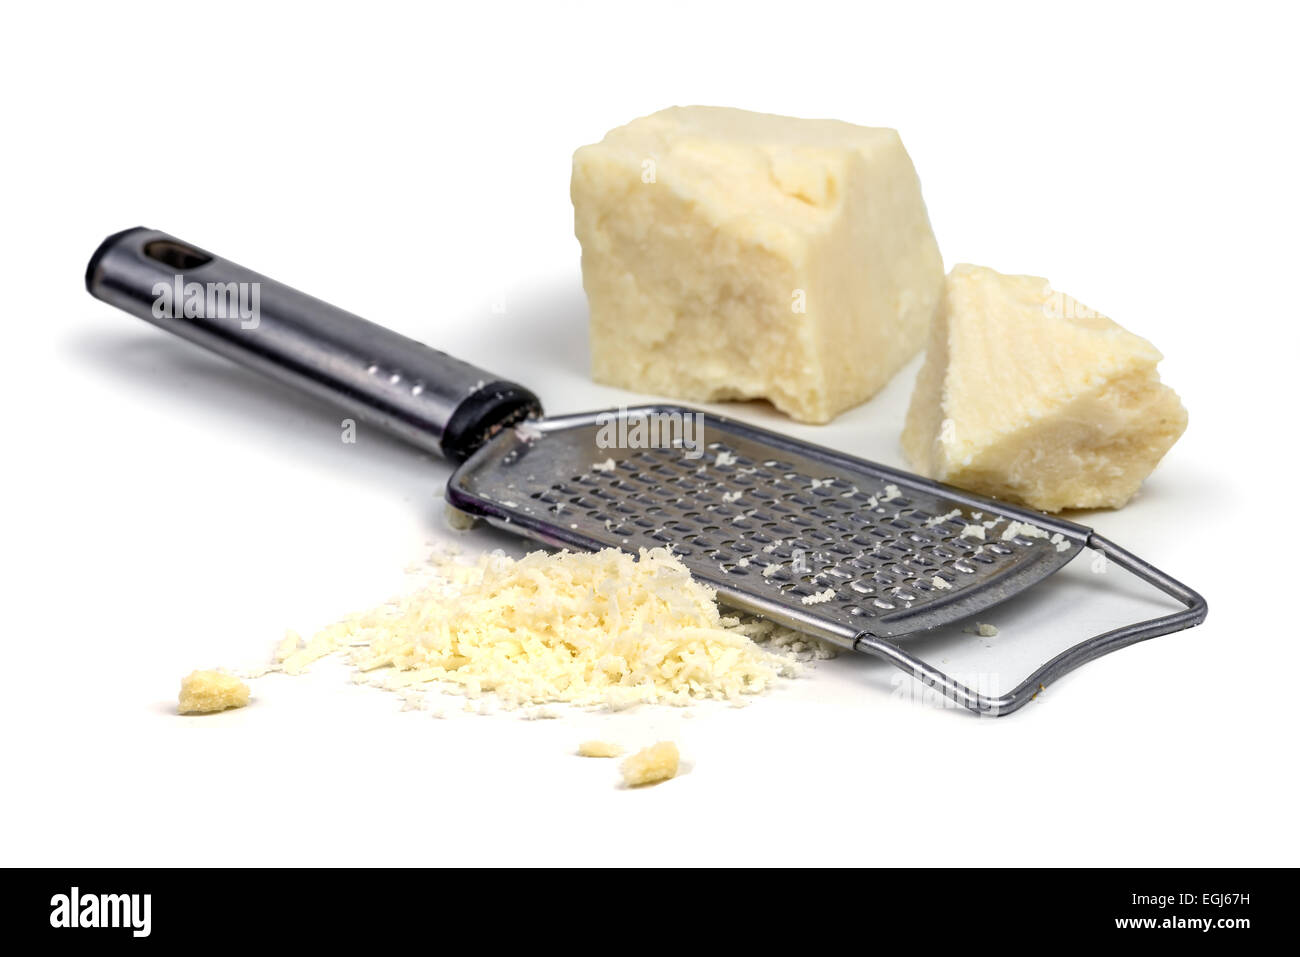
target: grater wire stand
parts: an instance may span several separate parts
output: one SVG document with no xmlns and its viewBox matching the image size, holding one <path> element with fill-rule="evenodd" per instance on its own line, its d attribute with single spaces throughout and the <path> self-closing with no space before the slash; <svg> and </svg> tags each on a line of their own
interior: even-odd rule
<svg viewBox="0 0 1300 957">
<path fill-rule="evenodd" d="M 857 651 L 878 657 L 911 674 L 914 678 L 975 713 L 994 717 L 1012 713 L 1025 705 L 1050 683 L 1088 662 L 1132 644 L 1195 626 L 1203 622 L 1207 614 L 1207 602 L 1199 594 L 1128 551 L 1094 533 L 1088 538 L 1088 546 L 1111 562 L 1177 600 L 1186 607 L 1181 611 L 1148 619 L 1108 631 L 1079 642 L 1056 656 L 1034 671 L 1009 693 L 993 697 L 982 694 L 960 683 L 932 665 L 907 652 L 894 642 L 864 633 L 855 640 L 853 647 Z"/>
</svg>

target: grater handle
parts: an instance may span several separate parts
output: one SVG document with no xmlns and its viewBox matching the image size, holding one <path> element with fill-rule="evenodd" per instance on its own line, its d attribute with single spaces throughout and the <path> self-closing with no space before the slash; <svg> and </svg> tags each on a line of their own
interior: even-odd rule
<svg viewBox="0 0 1300 957">
<path fill-rule="evenodd" d="M 1208 610 L 1206 600 L 1194 591 L 1133 554 L 1095 533 L 1090 533 L 1087 544 L 1110 561 L 1181 602 L 1184 610 L 1111 630 L 1078 643 L 1039 667 L 1008 694 L 996 697 L 986 696 L 962 684 L 926 662 L 904 651 L 894 642 L 867 634 L 859 635 L 854 644 L 854 649 L 886 660 L 975 713 L 996 717 L 1012 713 L 1025 705 L 1050 683 L 1085 663 L 1132 644 L 1195 626 L 1204 621 Z"/>
<path fill-rule="evenodd" d="M 159 231 L 138 226 L 107 237 L 93 255 L 86 270 L 86 288 L 95 297 L 250 368 L 305 391 L 392 432 L 416 446 L 456 462 L 463 461 L 497 430 L 541 411 L 541 404 L 531 391 Z"/>
</svg>

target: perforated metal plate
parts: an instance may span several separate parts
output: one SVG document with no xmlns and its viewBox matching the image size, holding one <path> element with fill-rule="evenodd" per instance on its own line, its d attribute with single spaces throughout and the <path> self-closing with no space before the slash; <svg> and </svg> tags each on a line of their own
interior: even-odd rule
<svg viewBox="0 0 1300 957">
<path fill-rule="evenodd" d="M 586 550 L 671 546 L 694 574 L 718 590 L 721 601 L 850 647 L 860 634 L 894 638 L 966 617 L 1018 593 L 1066 564 L 1088 540 L 1088 528 L 955 490 L 921 478 L 717 416 L 677 407 L 656 406 L 555 418 L 499 434 L 456 471 L 447 488 L 448 503 L 493 524 L 555 546 Z M 650 430 L 635 427 L 655 420 L 659 447 L 635 447 Z M 1012 521 L 1033 524 L 1041 533 L 1003 536 Z M 699 434 L 668 428 L 688 415 Z M 989 522 L 983 541 L 963 531 Z"/>
</svg>

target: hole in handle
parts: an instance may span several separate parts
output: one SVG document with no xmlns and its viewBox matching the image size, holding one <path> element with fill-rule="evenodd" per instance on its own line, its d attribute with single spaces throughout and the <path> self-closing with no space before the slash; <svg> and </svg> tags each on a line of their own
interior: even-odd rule
<svg viewBox="0 0 1300 957">
<path fill-rule="evenodd" d="M 212 261 L 215 257 L 202 251 L 173 240 L 155 240 L 145 245 L 144 252 L 146 256 L 180 271 L 195 269 Z"/>
</svg>

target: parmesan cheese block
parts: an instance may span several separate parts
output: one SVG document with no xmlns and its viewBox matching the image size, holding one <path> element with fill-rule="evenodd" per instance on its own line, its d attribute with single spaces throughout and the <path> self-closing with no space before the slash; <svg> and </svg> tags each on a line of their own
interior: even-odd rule
<svg viewBox="0 0 1300 957">
<path fill-rule="evenodd" d="M 672 741 L 663 741 L 637 752 L 625 760 L 621 766 L 624 785 L 628 787 L 638 787 L 663 781 L 675 777 L 679 768 L 679 752 L 677 746 Z"/>
<path fill-rule="evenodd" d="M 1188 417 L 1175 392 L 1161 383 L 1156 367 L 1162 356 L 1153 345 L 1035 277 L 1004 275 L 981 266 L 957 265 L 947 278 L 945 295 L 931 333 L 926 360 L 916 384 L 902 438 L 905 453 L 917 471 L 946 483 L 1047 511 L 1075 508 L 1118 507 L 1126 503 L 1185 429 Z"/>
<path fill-rule="evenodd" d="M 593 377 L 601 382 L 643 392 L 701 401 L 764 398 L 797 420 L 821 423 L 874 395 L 920 348 L 942 289 L 943 269 L 914 168 L 897 132 L 826 120 L 806 120 L 713 107 L 670 108 L 611 131 L 602 142 L 578 149 L 573 160 L 572 193 L 590 320 Z"/>
<path fill-rule="evenodd" d="M 182 714 L 208 713 L 246 706 L 250 699 L 250 689 L 243 681 L 236 677 L 218 671 L 193 671 L 182 682 L 178 702 L 178 712 Z"/>
</svg>

